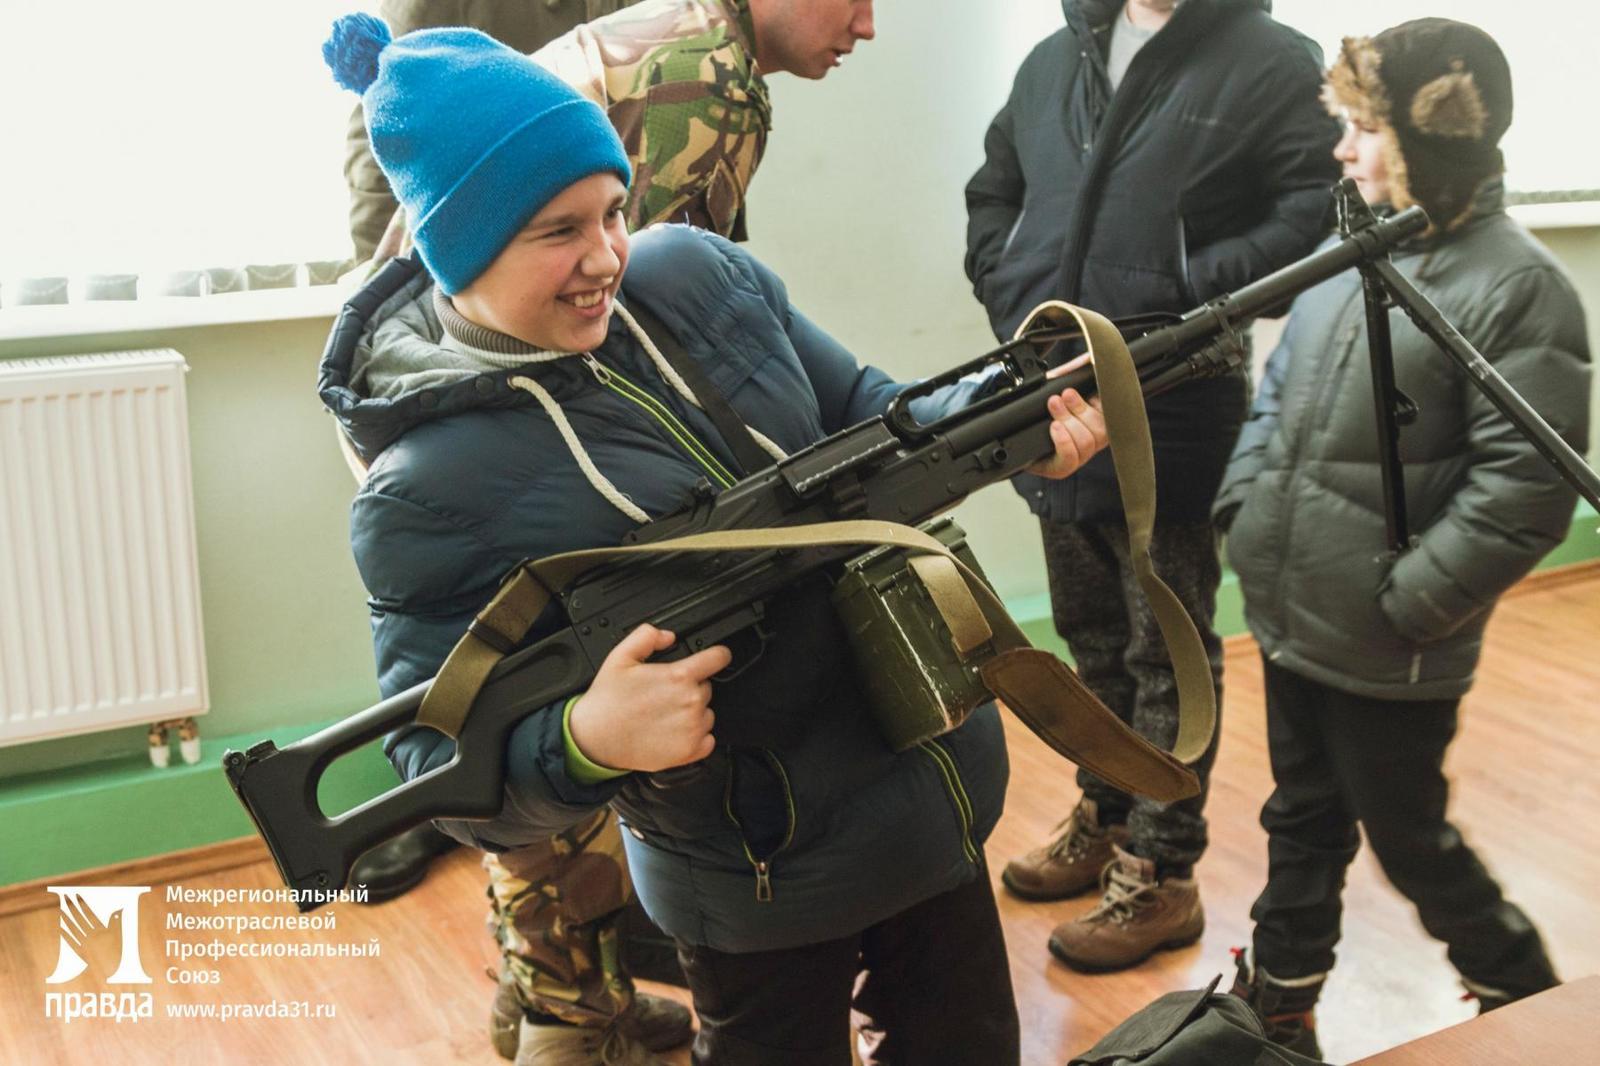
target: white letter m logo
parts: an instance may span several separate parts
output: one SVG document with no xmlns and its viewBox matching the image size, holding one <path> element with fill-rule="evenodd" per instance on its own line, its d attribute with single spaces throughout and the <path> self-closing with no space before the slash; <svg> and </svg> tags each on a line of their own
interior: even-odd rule
<svg viewBox="0 0 1600 1066">
<path fill-rule="evenodd" d="M 108 958 L 111 950 L 120 950 L 118 967 L 107 980 L 107 984 L 137 984 L 152 983 L 141 964 L 139 949 L 138 903 L 141 895 L 150 891 L 149 886 L 48 886 L 48 891 L 58 896 L 60 905 L 60 946 L 58 962 L 53 973 L 46 980 L 49 985 L 72 981 L 90 966 L 85 957 Z"/>
</svg>

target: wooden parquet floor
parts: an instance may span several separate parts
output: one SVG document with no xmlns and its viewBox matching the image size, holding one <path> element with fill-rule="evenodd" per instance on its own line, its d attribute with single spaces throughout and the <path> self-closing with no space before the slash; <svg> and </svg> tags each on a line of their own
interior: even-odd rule
<svg viewBox="0 0 1600 1066">
<path fill-rule="evenodd" d="M 45 1019 L 43 1003 L 58 951 L 56 910 L 38 909 L 0 919 L 0 1064 L 164 1064 L 189 1061 L 235 1064 L 495 1064 L 483 1030 L 495 956 L 483 925 L 483 878 L 473 856 L 463 851 L 442 860 L 421 888 L 386 906 L 335 906 L 332 931 L 221 934 L 222 942 L 378 944 L 378 957 L 231 959 L 184 963 L 184 968 L 216 971 L 220 984 L 184 985 L 166 981 L 166 940 L 194 943 L 217 935 L 166 929 L 169 914 L 281 915 L 283 908 L 250 903 L 211 907 L 167 901 L 161 883 L 145 898 L 140 938 L 157 1017 L 141 1021 Z M 1452 815 L 1507 888 L 1543 928 L 1559 968 L 1567 978 L 1600 972 L 1600 913 L 1590 895 L 1600 883 L 1600 714 L 1600 569 L 1589 567 L 1526 584 L 1503 602 L 1489 630 L 1488 649 L 1448 766 L 1456 787 Z M 1126 973 L 1091 977 L 1072 973 L 1051 960 L 1043 944 L 1051 926 L 1092 906 L 1093 899 L 1034 905 L 1000 896 L 1029 1065 L 1063 1063 L 1131 1012 L 1168 990 L 1197 986 L 1232 968 L 1228 948 L 1248 942 L 1248 909 L 1265 873 L 1265 844 L 1255 817 L 1271 786 L 1264 744 L 1260 664 L 1252 646 L 1243 641 L 1228 654 L 1223 740 L 1209 805 L 1212 845 L 1199 870 L 1209 927 L 1200 942 Z M 1351 1061 L 1470 1016 L 1444 956 L 1364 852 L 1351 872 L 1339 965 L 1326 990 L 1320 1023 L 1331 1060 Z M 1043 840 L 1076 799 L 1072 770 L 1016 723 L 1008 722 L 1013 768 L 1008 810 L 988 846 L 991 867 Z M 168 1008 L 275 1000 L 314 1010 L 326 1003 L 337 1016 L 239 1019 L 167 1017 Z M 182 879 L 186 890 L 269 888 L 277 883 L 268 864 L 256 863 Z M 98 989 L 89 974 L 61 989 Z"/>
</svg>

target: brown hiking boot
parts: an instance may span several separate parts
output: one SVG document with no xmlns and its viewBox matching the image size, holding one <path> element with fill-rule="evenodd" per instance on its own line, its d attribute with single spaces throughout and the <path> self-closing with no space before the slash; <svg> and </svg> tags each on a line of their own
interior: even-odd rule
<svg viewBox="0 0 1600 1066">
<path fill-rule="evenodd" d="M 1007 889 L 1022 899 L 1039 901 L 1063 899 L 1081 894 L 1099 883 L 1102 871 L 1113 859 L 1113 846 L 1127 843 L 1128 831 L 1125 825 L 1101 826 L 1095 801 L 1083 797 L 1069 817 L 1056 827 L 1060 834 L 1049 843 L 1007 863 L 1001 878 Z"/>
<path fill-rule="evenodd" d="M 513 1066 L 670 1066 L 667 1062 L 614 1025 L 601 1029 L 560 1024 L 534 1024 L 524 1019 L 520 1024 L 518 1052 Z"/>
<path fill-rule="evenodd" d="M 1072 968 L 1086 972 L 1109 972 L 1134 966 L 1159 950 L 1181 947 L 1198 940 L 1204 929 L 1204 916 L 1195 879 L 1170 877 L 1157 881 L 1153 862 L 1114 847 L 1115 861 L 1106 867 L 1102 880 L 1103 892 L 1100 903 L 1085 915 L 1057 926 L 1048 940 L 1051 953 Z"/>
<path fill-rule="evenodd" d="M 692 1016 L 689 1010 L 673 1000 L 636 991 L 631 1007 L 613 1025 L 624 1036 L 651 1051 L 663 1051 L 686 1043 L 694 1034 Z M 513 981 L 507 969 L 502 966 L 490 1018 L 491 1041 L 497 1053 L 505 1059 L 517 1059 L 525 1015 Z M 579 1028 L 567 1025 L 529 1025 L 542 1033 L 546 1042 L 560 1042 L 555 1034 L 544 1034 L 545 1030 Z"/>
</svg>

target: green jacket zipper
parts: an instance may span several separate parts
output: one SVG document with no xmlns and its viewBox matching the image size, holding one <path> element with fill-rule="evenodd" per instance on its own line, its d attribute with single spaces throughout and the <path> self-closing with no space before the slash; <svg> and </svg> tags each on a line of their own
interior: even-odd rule
<svg viewBox="0 0 1600 1066">
<path fill-rule="evenodd" d="M 721 488 L 730 487 L 736 479 L 675 415 L 657 399 L 615 370 L 604 366 L 589 353 L 584 353 L 582 358 L 599 384 L 651 414 L 663 427 L 699 464 Z"/>
<path fill-rule="evenodd" d="M 944 747 L 933 741 L 924 741 L 919 746 L 937 765 L 957 813 L 961 829 L 963 851 L 968 861 L 975 865 L 979 865 L 979 851 L 972 836 L 973 814 L 970 800 L 966 793 L 953 757 Z"/>
<path fill-rule="evenodd" d="M 793 839 L 797 824 L 797 814 L 793 798 L 793 790 L 781 761 L 769 749 L 760 749 L 761 753 L 781 782 L 788 816 L 787 831 L 775 849 L 758 859 L 751 849 L 743 827 L 732 808 L 735 768 L 730 758 L 724 793 L 724 814 L 739 832 L 741 847 L 756 876 L 756 898 L 758 902 L 771 902 L 773 898 L 771 879 L 773 858 L 787 848 Z"/>
</svg>

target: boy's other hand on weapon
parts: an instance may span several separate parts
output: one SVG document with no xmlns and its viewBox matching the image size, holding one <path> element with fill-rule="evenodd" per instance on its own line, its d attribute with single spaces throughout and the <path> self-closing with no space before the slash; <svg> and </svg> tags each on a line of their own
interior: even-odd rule
<svg viewBox="0 0 1600 1066">
<path fill-rule="evenodd" d="M 1055 448 L 1054 456 L 1028 467 L 1028 472 L 1043 477 L 1057 479 L 1069 476 L 1107 445 L 1108 439 L 1098 396 L 1086 401 L 1074 388 L 1067 388 L 1057 395 L 1047 397 L 1047 408 L 1051 416 L 1050 435 Z M 1089 364 L 1089 354 L 1085 353 L 1049 371 L 1046 377 L 1055 378 Z"/>
<path fill-rule="evenodd" d="M 568 722 L 572 741 L 586 758 L 599 765 L 615 769 L 653 772 L 696 762 L 709 756 L 714 747 L 710 678 L 730 665 L 733 653 L 720 644 L 672 662 L 652 663 L 649 657 L 674 645 L 675 634 L 644 623 L 627 635 L 606 657 L 587 692 L 574 705 Z"/>
</svg>

